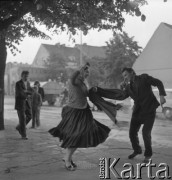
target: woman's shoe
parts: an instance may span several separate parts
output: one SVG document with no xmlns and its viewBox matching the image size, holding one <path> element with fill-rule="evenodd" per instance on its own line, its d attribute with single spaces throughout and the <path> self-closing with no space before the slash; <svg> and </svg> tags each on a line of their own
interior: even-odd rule
<svg viewBox="0 0 172 180">
<path fill-rule="evenodd" d="M 67 166 L 65 163 L 65 168 L 70 171 L 75 171 L 77 169 L 73 166 L 71 165 Z"/>
<path fill-rule="evenodd" d="M 62 159 L 63 163 L 64 161 L 65 167 L 66 169 L 70 171 L 75 171 L 77 166 L 76 165 L 74 162 L 73 165 L 71 161 L 71 165 L 68 165 L 67 167 L 65 159 Z M 74 164 L 75 164 L 75 165 L 74 166 Z"/>
<path fill-rule="evenodd" d="M 77 164 L 71 160 L 71 164 L 75 169 L 77 166 Z M 65 164 L 65 159 L 63 159 L 62 160 Z"/>
<path fill-rule="evenodd" d="M 71 164 L 75 169 L 77 167 L 76 163 L 71 160 Z"/>
</svg>

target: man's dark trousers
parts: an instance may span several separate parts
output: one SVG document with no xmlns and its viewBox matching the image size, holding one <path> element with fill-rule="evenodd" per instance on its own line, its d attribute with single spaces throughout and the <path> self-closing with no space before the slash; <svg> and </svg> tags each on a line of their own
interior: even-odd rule
<svg viewBox="0 0 172 180">
<path fill-rule="evenodd" d="M 26 102 L 26 107 L 25 109 L 17 110 L 17 112 L 19 119 L 19 125 L 16 127 L 18 128 L 20 133 L 22 137 L 26 137 L 26 125 L 28 124 L 32 117 L 32 114 L 30 106 L 29 107 L 28 102 Z"/>
<path fill-rule="evenodd" d="M 130 139 L 132 146 L 134 150 L 134 152 L 138 153 L 141 152 L 141 148 L 139 144 L 138 132 L 142 124 L 143 124 L 142 133 L 143 138 L 145 147 L 145 151 L 144 156 L 149 157 L 153 156 L 152 155 L 152 148 L 151 137 L 151 133 L 155 119 L 156 111 L 149 113 L 149 115 L 144 116 L 140 117 L 142 116 L 133 115 L 131 120 L 129 134 Z"/>
</svg>

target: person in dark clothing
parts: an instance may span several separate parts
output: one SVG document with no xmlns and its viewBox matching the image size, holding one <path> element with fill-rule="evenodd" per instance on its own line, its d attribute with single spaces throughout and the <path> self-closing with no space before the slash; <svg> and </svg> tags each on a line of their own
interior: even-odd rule
<svg viewBox="0 0 172 180">
<path fill-rule="evenodd" d="M 21 80 L 17 81 L 15 87 L 15 108 L 17 111 L 17 112 L 19 119 L 19 123 L 16 127 L 16 128 L 22 137 L 22 139 L 26 140 L 28 139 L 26 133 L 26 125 L 28 124 L 32 117 L 31 104 L 31 99 L 32 89 L 28 80 L 29 78 L 29 72 L 27 71 L 23 71 L 21 74 Z"/>
<path fill-rule="evenodd" d="M 41 86 L 40 88 L 40 82 L 39 81 L 35 81 L 34 83 L 34 87 L 36 84 L 38 87 L 38 93 L 41 95 L 42 101 L 43 102 L 45 98 L 44 90 Z"/>
<path fill-rule="evenodd" d="M 36 128 L 40 126 L 40 109 L 42 104 L 42 100 L 41 96 L 38 92 L 38 86 L 35 85 L 33 89 L 34 89 L 34 91 L 32 95 L 32 128 Z"/>
<path fill-rule="evenodd" d="M 122 71 L 122 75 L 125 81 L 121 83 L 121 89 L 123 90 L 124 94 L 124 99 L 128 98 L 129 96 L 134 100 L 134 104 L 132 116 L 130 125 L 129 134 L 130 140 L 134 151 L 130 156 L 129 154 L 128 158 L 131 159 L 138 155 L 142 153 L 142 150 L 140 144 L 139 146 L 138 131 L 143 123 L 143 127 L 142 132 L 144 142 L 145 150 L 144 154 L 145 158 L 144 158 L 143 162 L 148 163 L 153 153 L 152 154 L 151 137 L 151 133 L 153 126 L 155 118 L 156 112 L 157 107 L 161 104 L 161 105 L 165 103 L 166 101 L 164 97 L 166 94 L 163 84 L 161 81 L 155 78 L 150 76 L 147 74 L 136 75 L 133 69 L 131 68 L 124 68 Z M 158 88 L 160 96 L 160 104 L 154 95 L 151 86 L 155 86 Z"/>
</svg>

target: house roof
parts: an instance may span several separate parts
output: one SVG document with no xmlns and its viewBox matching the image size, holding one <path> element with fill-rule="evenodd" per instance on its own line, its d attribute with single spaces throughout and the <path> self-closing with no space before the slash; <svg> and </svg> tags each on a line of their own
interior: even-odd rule
<svg viewBox="0 0 172 180">
<path fill-rule="evenodd" d="M 62 45 L 58 45 L 60 44 L 54 45 L 42 44 L 42 46 L 44 46 L 51 55 L 51 53 L 55 54 L 59 53 L 64 55 L 65 56 L 74 55 L 74 54 L 79 56 L 80 52 L 80 50 L 82 51 L 83 55 L 84 55 L 90 58 L 97 57 L 104 58 L 106 55 L 106 46 L 92 46 L 84 44 L 82 46 L 78 44 L 74 47 L 69 47 Z"/>
<path fill-rule="evenodd" d="M 143 51 L 134 64 L 133 67 L 137 74 L 146 73 L 158 78 L 163 81 L 166 85 L 172 87 L 172 75 L 171 77 L 172 71 L 172 25 L 171 25 L 164 23 L 160 23 L 160 24 L 156 30 L 147 44 Z"/>
<path fill-rule="evenodd" d="M 108 47 L 104 46 L 92 46 L 84 44 L 82 45 L 77 44 L 76 47 L 81 50 L 84 55 L 90 58 L 97 57 L 101 58 L 105 58 L 106 56 L 106 48 Z"/>
<path fill-rule="evenodd" d="M 63 45 L 56 44 L 56 45 L 43 44 L 41 45 L 45 47 L 44 48 L 50 53 L 48 54 L 60 54 L 64 57 L 74 56 L 79 58 L 79 54 L 80 54 L 79 50 L 76 48 L 71 47 L 67 47 Z"/>
<path fill-rule="evenodd" d="M 47 44 L 41 44 L 41 45 L 36 55 L 32 64 L 32 66 L 44 67 L 44 64 L 46 60 L 49 56 L 54 54 L 60 56 L 61 56 L 67 60 L 69 64 L 69 62 L 74 62 L 78 64 L 80 60 L 80 53 L 82 50 L 82 55 L 87 57 L 90 58 L 97 57 L 101 58 L 105 58 L 106 56 L 106 46 L 99 46 L 101 47 L 96 46 L 92 46 L 84 44 L 82 46 L 80 45 L 75 45 L 75 47 L 68 47 L 64 45 L 57 44 L 53 45 Z"/>
</svg>

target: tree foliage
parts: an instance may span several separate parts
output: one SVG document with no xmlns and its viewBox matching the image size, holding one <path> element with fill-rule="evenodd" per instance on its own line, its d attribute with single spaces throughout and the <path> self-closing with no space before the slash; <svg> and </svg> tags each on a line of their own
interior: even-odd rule
<svg viewBox="0 0 172 180">
<path fill-rule="evenodd" d="M 89 59 L 85 57 L 83 58 L 85 63 L 88 62 L 90 63 L 90 75 L 88 79 L 89 86 L 91 87 L 95 86 L 99 86 L 100 87 L 104 85 L 105 77 L 104 64 L 104 60 L 103 58 L 95 57 L 91 59 Z"/>
<path fill-rule="evenodd" d="M 140 54 L 142 49 L 140 46 L 138 46 L 137 42 L 132 39 L 135 37 L 129 37 L 127 33 L 125 32 L 122 33 L 114 34 L 113 38 L 108 42 L 107 43 L 107 57 L 104 64 L 107 73 L 106 82 L 110 87 L 117 87 L 122 78 L 121 73 L 121 69 L 124 67 L 132 67 L 132 66 L 137 58 Z"/>
<path fill-rule="evenodd" d="M 90 75 L 88 81 L 90 86 L 99 86 L 109 88 L 117 88 L 119 83 L 122 81 L 121 70 L 124 67 L 132 67 L 135 61 L 140 54 L 142 49 L 133 38 L 134 37 L 129 37 L 127 33 L 123 32 L 124 33 L 114 33 L 113 38 L 108 41 L 107 44 L 106 52 L 106 56 L 105 58 L 101 58 L 95 57 L 91 59 L 89 59 L 85 57 L 83 58 L 84 62 L 89 62 L 91 66 L 90 67 Z"/>
<path fill-rule="evenodd" d="M 15 56 L 16 51 L 18 51 L 18 46 L 20 43 L 27 35 L 33 37 L 50 38 L 50 36 L 46 34 L 39 29 L 39 25 L 43 25 L 53 34 L 62 31 L 67 30 L 69 34 L 75 34 L 79 28 L 81 30 L 87 35 L 88 30 L 92 28 L 96 28 L 99 30 L 103 29 L 122 30 L 123 25 L 125 21 L 124 16 L 124 12 L 133 15 L 140 16 L 142 21 L 144 21 L 145 17 L 140 11 L 140 6 L 145 5 L 147 0 L 131 0 L 133 1 L 125 0 L 48 0 L 22 0 L 12 1 L 0 1 L 0 45 L 1 49 L 0 54 L 0 65 L 1 69 L 0 74 L 0 96 L 4 96 L 4 76 L 7 53 L 6 48 L 7 45 Z M 0 130 L 4 128 L 4 120 L 3 116 L 4 108 L 4 104 L 0 110 Z M 1 105 L 4 101 L 2 100 Z M 164 0 L 165 2 L 168 0 Z"/>
<path fill-rule="evenodd" d="M 75 34 L 79 28 L 86 34 L 88 30 L 92 28 L 103 29 L 110 29 L 114 30 L 119 29 L 121 30 L 125 20 L 122 13 L 128 13 L 131 15 L 135 15 L 140 16 L 144 19 L 144 15 L 140 11 L 139 7 L 147 3 L 145 0 L 136 0 L 131 2 L 128 0 L 78 0 L 53 0 L 49 1 L 45 0 L 20 0 L 16 1 L 0 1 L 0 31 L 5 30 L 6 39 L 7 45 L 11 50 L 14 54 L 18 45 L 23 39 L 27 35 L 32 37 L 51 38 L 39 29 L 39 25 L 45 25 L 47 29 L 53 34 L 62 31 L 67 30 L 69 34 Z"/>
<path fill-rule="evenodd" d="M 60 81 L 64 83 L 67 81 L 68 77 L 66 69 L 67 62 L 66 64 L 66 59 L 64 59 L 61 55 L 53 54 L 51 55 L 50 55 L 45 64 L 47 72 L 48 79 L 50 79 Z"/>
</svg>

